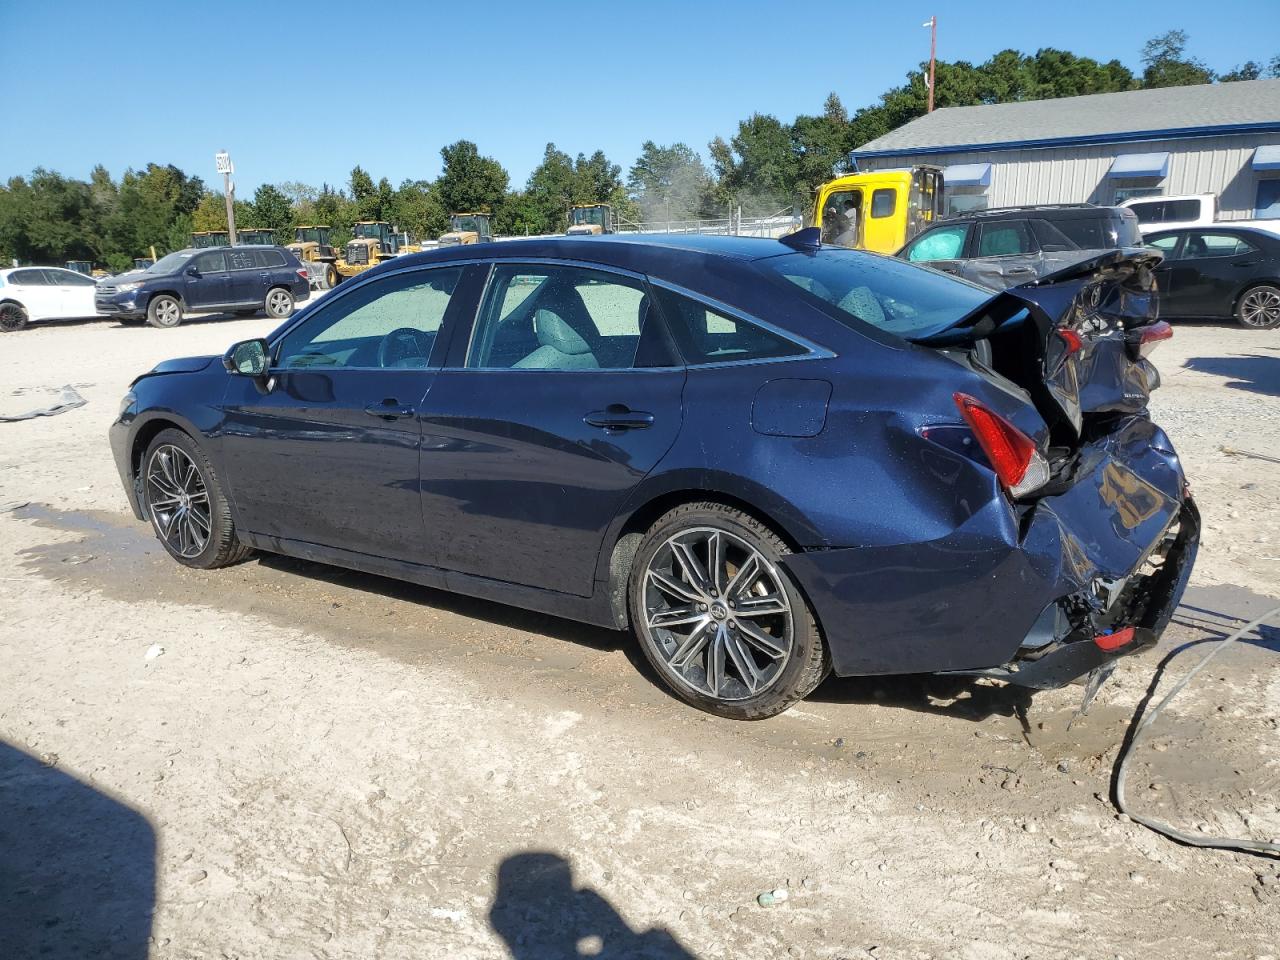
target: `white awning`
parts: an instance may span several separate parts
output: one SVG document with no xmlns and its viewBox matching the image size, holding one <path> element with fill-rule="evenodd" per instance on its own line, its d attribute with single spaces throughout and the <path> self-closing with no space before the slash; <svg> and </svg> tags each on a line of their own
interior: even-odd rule
<svg viewBox="0 0 1280 960">
<path fill-rule="evenodd" d="M 1169 152 L 1130 154 L 1117 156 L 1107 174 L 1108 178 L 1152 178 L 1161 179 L 1167 176 L 1169 163 Z"/>
<path fill-rule="evenodd" d="M 943 179 L 944 187 L 990 187 L 991 180 L 992 164 L 988 163 L 978 163 L 976 164 L 960 164 L 948 166 L 943 169 Z"/>
<path fill-rule="evenodd" d="M 1271 145 L 1259 146 L 1254 153 L 1251 166 L 1253 170 L 1270 171 L 1280 170 L 1280 145 Z"/>
</svg>

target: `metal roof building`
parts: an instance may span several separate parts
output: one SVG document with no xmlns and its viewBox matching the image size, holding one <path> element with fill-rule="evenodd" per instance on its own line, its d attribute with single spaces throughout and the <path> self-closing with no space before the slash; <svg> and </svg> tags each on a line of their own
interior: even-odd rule
<svg viewBox="0 0 1280 960">
<path fill-rule="evenodd" d="M 1154 89 L 1045 100 L 938 109 L 862 146 L 851 155 L 859 170 L 877 170 L 926 163 L 944 167 L 949 212 L 1031 203 L 1089 202 L 1108 205 L 1135 196 L 1215 193 L 1221 219 L 1280 218 L 1280 78 Z"/>
</svg>

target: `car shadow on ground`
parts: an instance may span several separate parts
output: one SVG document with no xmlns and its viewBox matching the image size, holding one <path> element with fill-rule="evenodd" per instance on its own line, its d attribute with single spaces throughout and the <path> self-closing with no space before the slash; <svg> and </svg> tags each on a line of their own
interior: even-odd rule
<svg viewBox="0 0 1280 960">
<path fill-rule="evenodd" d="M 567 960 L 589 956 L 630 960 L 696 960 L 695 956 L 666 929 L 633 930 L 606 898 L 592 889 L 575 886 L 570 863 L 555 852 L 527 851 L 505 858 L 497 869 L 497 891 L 489 915 L 492 928 L 502 938 L 513 960 Z"/>
<path fill-rule="evenodd" d="M 54 767 L 58 758 L 47 755 L 42 761 L 0 740 L 0 931 L 1 953 L 8 957 L 79 958 L 142 960 L 148 956 L 155 895 L 155 832 L 144 815 Z"/>
<path fill-rule="evenodd" d="M 1280 351 L 1270 356 L 1260 354 L 1225 357 L 1191 357 L 1184 362 L 1185 369 L 1221 377 L 1227 380 L 1225 386 L 1231 389 L 1244 390 L 1268 396 L 1280 396 Z"/>
<path fill-rule="evenodd" d="M 1015 685 L 982 683 L 977 678 L 926 674 L 859 677 L 836 677 L 833 673 L 807 698 L 807 702 L 886 706 L 980 723 L 993 716 L 1016 717 L 1026 730 L 1028 725 L 1027 714 L 1032 702 L 1033 691 Z"/>
</svg>

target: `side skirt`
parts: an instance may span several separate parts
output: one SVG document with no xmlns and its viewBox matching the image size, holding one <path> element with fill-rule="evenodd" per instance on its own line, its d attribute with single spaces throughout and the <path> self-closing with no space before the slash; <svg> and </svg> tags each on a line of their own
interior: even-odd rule
<svg viewBox="0 0 1280 960">
<path fill-rule="evenodd" d="M 242 535 L 243 540 L 255 549 L 419 584 L 425 586 L 612 629 L 618 629 L 607 599 L 602 597 L 597 585 L 597 595 L 586 598 L 443 569 L 431 566 L 386 558 L 306 542 L 249 533 Z"/>
</svg>

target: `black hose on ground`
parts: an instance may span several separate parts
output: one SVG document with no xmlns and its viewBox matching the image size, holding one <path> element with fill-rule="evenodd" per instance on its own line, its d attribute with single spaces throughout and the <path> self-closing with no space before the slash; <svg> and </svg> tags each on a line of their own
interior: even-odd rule
<svg viewBox="0 0 1280 960">
<path fill-rule="evenodd" d="M 1155 707 L 1144 715 L 1117 760 L 1115 787 L 1115 803 L 1120 812 L 1146 827 L 1181 843 L 1197 847 L 1238 850 L 1246 852 L 1280 857 L 1280 843 L 1245 839 L 1208 837 L 1186 833 L 1152 817 L 1132 812 L 1127 806 L 1125 792 L 1128 762 L 1139 739 L 1160 713 L 1213 659 L 1240 639 L 1280 613 L 1280 607 L 1275 607 L 1225 638 L 1184 676 Z"/>
</svg>

